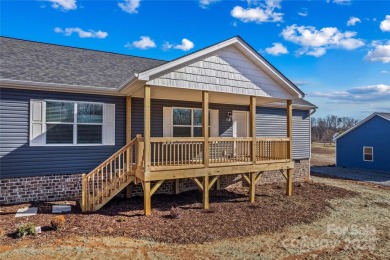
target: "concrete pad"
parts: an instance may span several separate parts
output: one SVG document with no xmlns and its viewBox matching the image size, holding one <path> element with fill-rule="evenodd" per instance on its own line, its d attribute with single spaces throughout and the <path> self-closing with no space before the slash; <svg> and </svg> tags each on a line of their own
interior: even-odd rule
<svg viewBox="0 0 390 260">
<path fill-rule="evenodd" d="M 65 205 L 65 204 L 63 205 L 53 205 L 52 208 L 52 213 L 58 213 L 71 212 L 71 206 L 69 205 Z"/>
<path fill-rule="evenodd" d="M 37 215 L 38 208 L 36 207 L 28 207 L 19 209 L 18 210 L 16 214 L 15 217 L 25 217 Z"/>
</svg>

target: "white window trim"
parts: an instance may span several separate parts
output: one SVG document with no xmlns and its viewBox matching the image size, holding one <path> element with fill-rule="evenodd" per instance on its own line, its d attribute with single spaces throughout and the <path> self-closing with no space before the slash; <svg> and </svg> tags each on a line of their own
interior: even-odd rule
<svg viewBox="0 0 390 260">
<path fill-rule="evenodd" d="M 42 114 L 42 130 L 43 144 L 38 146 L 56 147 L 60 147 L 89 146 L 111 146 L 116 144 L 104 144 L 104 117 L 106 112 L 105 109 L 105 103 L 101 102 L 79 101 L 64 100 L 50 99 L 45 99 L 41 101 L 43 101 Z M 46 109 L 46 102 L 56 102 L 73 103 L 75 107 L 74 108 L 74 119 L 73 123 L 67 122 L 57 122 L 59 124 L 73 124 L 73 143 L 65 144 L 47 144 L 47 138 L 46 134 L 47 132 Z M 103 113 L 102 117 L 103 119 L 102 123 L 77 123 L 77 108 L 78 104 L 85 104 L 83 103 L 94 104 L 99 104 L 103 106 Z M 102 125 L 102 143 L 89 143 L 77 144 L 77 125 Z M 56 122 L 49 122 L 49 124 L 55 124 Z M 31 146 L 31 139 L 30 144 Z M 31 121 L 30 124 L 31 126 Z"/>
<path fill-rule="evenodd" d="M 201 110 L 202 112 L 202 108 L 180 107 L 172 107 L 172 112 L 171 110 L 172 115 L 171 116 L 172 120 L 171 129 L 172 137 L 173 135 L 173 128 L 176 127 L 191 127 L 191 137 L 194 137 L 194 131 L 193 131 L 195 127 L 200 128 L 204 127 L 202 126 L 204 125 L 194 125 L 193 118 L 193 114 L 194 110 Z M 174 117 L 173 110 L 175 109 L 190 109 L 191 111 L 191 125 L 174 125 L 173 123 Z M 209 123 L 209 131 L 210 133 L 211 126 L 210 122 Z M 209 114 L 211 110 L 212 109 L 209 109 Z M 210 120 L 210 118 L 209 116 L 209 122 Z"/>
<path fill-rule="evenodd" d="M 374 161 L 374 150 L 372 146 L 363 146 L 363 161 L 372 162 Z M 365 156 L 366 154 L 369 155 L 368 153 L 365 153 L 365 148 L 371 148 L 372 152 L 372 160 L 365 160 Z"/>
</svg>

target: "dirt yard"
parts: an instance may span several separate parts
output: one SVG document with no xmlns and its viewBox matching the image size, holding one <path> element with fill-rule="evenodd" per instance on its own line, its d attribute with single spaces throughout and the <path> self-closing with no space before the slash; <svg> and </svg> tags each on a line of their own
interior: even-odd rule
<svg viewBox="0 0 390 260">
<path fill-rule="evenodd" d="M 326 166 L 335 165 L 335 144 L 331 144 L 327 143 L 324 146 L 324 143 L 312 143 L 311 152 L 312 150 L 311 165 L 314 166 Z"/>
<path fill-rule="evenodd" d="M 211 193 L 210 211 L 201 210 L 201 196 L 197 191 L 184 193 L 178 196 L 157 195 L 152 198 L 153 210 L 152 217 L 143 217 L 142 212 L 142 198 L 117 199 L 96 213 L 83 215 L 76 204 L 72 203 L 72 213 L 65 215 L 66 222 L 64 231 L 53 231 L 50 227 L 50 221 L 53 216 L 50 212 L 50 204 L 45 202 L 33 206 L 39 206 L 39 215 L 23 219 L 14 219 L 15 210 L 27 205 L 2 206 L 0 214 L 0 259 L 168 259 L 387 259 L 390 254 L 390 187 L 379 186 L 374 184 L 328 178 L 312 177 L 312 183 L 295 183 L 293 197 L 286 197 L 284 184 L 258 186 L 256 196 L 256 203 L 251 206 L 248 202 L 248 188 L 239 188 Z M 18 239 L 12 238 L 16 225 L 29 222 L 43 226 L 42 234 Z M 313 159 L 320 165 L 331 164 L 332 148 L 327 147 L 313 146 Z"/>
</svg>

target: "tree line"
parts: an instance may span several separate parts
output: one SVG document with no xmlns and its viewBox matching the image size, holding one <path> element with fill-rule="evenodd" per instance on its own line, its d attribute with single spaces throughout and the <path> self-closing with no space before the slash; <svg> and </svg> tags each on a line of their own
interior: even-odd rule
<svg viewBox="0 0 390 260">
<path fill-rule="evenodd" d="M 334 115 L 328 115 L 324 117 L 312 118 L 312 124 L 311 129 L 312 137 L 312 141 L 321 142 L 332 142 L 332 139 L 335 134 L 340 134 L 357 124 L 358 120 L 348 117 L 338 117 Z"/>
</svg>

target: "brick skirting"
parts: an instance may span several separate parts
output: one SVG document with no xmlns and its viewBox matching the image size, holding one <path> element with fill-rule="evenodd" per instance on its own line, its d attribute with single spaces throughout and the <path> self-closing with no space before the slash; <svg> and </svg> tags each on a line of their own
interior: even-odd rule
<svg viewBox="0 0 390 260">
<path fill-rule="evenodd" d="M 39 201 L 74 200 L 79 200 L 81 197 L 81 174 L 63 174 L 61 175 L 53 175 L 33 177 L 22 177 L 16 178 L 0 179 L 0 204 L 9 204 Z M 309 160 L 295 161 L 293 181 L 298 182 L 310 179 L 310 164 Z M 260 184 L 286 182 L 282 174 L 278 171 L 263 172 L 260 180 Z M 227 176 L 221 176 L 219 181 L 221 189 L 235 185 L 241 186 L 243 183 L 240 175 L 229 175 Z M 175 194 L 175 181 L 165 181 L 156 192 L 156 194 Z M 181 192 L 198 189 L 191 179 L 182 179 L 178 181 L 179 186 L 178 191 Z M 142 185 L 137 185 L 131 184 L 132 195 L 142 195 Z M 125 196 L 122 192 L 119 196 Z"/>
</svg>

